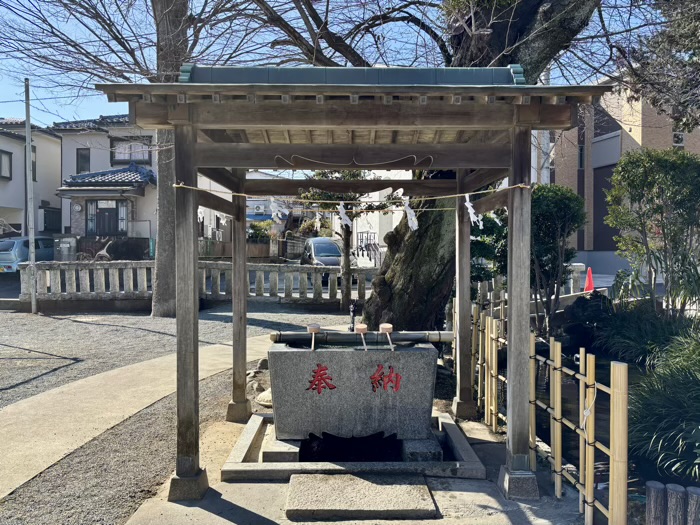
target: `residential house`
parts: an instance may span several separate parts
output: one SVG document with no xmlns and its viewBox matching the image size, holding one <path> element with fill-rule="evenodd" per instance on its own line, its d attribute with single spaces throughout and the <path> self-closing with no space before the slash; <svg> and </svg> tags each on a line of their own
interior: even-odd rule
<svg viewBox="0 0 700 525">
<path fill-rule="evenodd" d="M 107 185 L 115 181 L 111 177 L 126 177 L 126 185 L 132 179 L 140 177 L 143 170 L 131 171 L 125 169 L 132 165 L 151 171 L 156 179 L 157 151 L 153 148 L 154 134 L 153 130 L 144 130 L 129 124 L 128 115 L 112 115 L 89 119 L 54 123 L 52 130 L 62 136 L 61 172 L 63 181 L 74 181 L 73 176 L 89 173 L 94 174 L 93 183 L 100 179 Z M 155 212 L 157 206 L 155 192 L 148 191 L 137 207 L 135 195 L 129 195 L 133 206 L 129 213 L 133 221 L 139 222 L 132 225 L 129 236 L 155 238 L 157 226 Z M 65 190 L 59 192 L 64 199 L 63 214 L 64 232 L 74 235 L 91 235 L 85 228 L 88 211 L 83 202 L 72 202 L 72 191 Z M 82 208 L 80 212 L 75 211 L 78 206 Z M 79 195 L 86 195 L 85 190 Z M 76 195 L 75 199 L 82 199 Z"/>
<path fill-rule="evenodd" d="M 5 118 L 0 120 L 0 217 L 15 230 L 27 235 L 26 213 L 27 203 L 26 189 L 25 138 L 25 120 Z M 56 161 L 61 157 L 61 137 L 50 130 L 32 126 L 32 173 L 34 193 L 34 219 L 36 232 L 43 234 L 61 233 L 61 200 L 55 195 L 55 190 L 61 179 L 61 173 Z M 6 231 L 2 230 L 0 236 L 20 235 L 15 231 Z"/>
<path fill-rule="evenodd" d="M 563 132 L 556 142 L 552 158 L 553 166 L 550 172 L 551 182 L 569 187 L 585 199 L 588 222 L 573 240 L 579 256 L 574 260 L 592 268 L 595 273 L 613 275 L 619 269 L 628 267 L 627 262 L 615 254 L 616 248 L 614 237 L 617 232 L 603 221 L 608 213 L 605 191 L 611 188 L 610 178 L 619 159 L 626 152 L 644 147 L 656 149 L 681 148 L 700 155 L 700 131 L 685 133 L 675 130 L 672 121 L 643 100 L 630 100 L 628 91 L 623 89 L 604 95 L 599 104 L 589 107 L 579 119 L 579 127 Z"/>
<path fill-rule="evenodd" d="M 58 189 L 58 196 L 70 200 L 70 234 L 77 237 L 120 237 L 150 239 L 155 238 L 156 219 L 154 215 L 157 205 L 156 176 L 152 170 L 144 166 L 133 163 L 125 167 L 69 176 Z"/>
</svg>

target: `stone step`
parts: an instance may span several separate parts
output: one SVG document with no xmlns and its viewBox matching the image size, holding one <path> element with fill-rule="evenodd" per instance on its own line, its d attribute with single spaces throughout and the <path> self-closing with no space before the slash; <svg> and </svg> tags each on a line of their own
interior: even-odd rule
<svg viewBox="0 0 700 525">
<path fill-rule="evenodd" d="M 269 424 L 266 429 L 261 448 L 259 462 L 262 463 L 288 462 L 299 462 L 299 456 L 301 441 L 297 440 L 289 440 L 283 441 L 277 440 L 275 435 L 274 424 Z"/>
<path fill-rule="evenodd" d="M 423 475 L 403 475 L 399 477 L 390 475 L 364 475 L 360 477 L 348 474 L 329 475 L 321 474 L 296 474 L 291 477 L 285 508 L 286 517 L 293 520 L 404 519 L 433 519 L 437 517 L 437 509 Z"/>
</svg>

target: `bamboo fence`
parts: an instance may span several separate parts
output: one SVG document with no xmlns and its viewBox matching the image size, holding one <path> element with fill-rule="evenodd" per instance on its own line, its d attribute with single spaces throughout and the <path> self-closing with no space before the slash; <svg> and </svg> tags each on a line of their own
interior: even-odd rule
<svg viewBox="0 0 700 525">
<path fill-rule="evenodd" d="M 535 349 L 536 337 L 532 334 L 530 340 L 530 462 L 532 470 L 536 470 L 537 455 L 545 459 L 551 469 L 556 498 L 561 498 L 563 490 L 562 484 L 565 479 L 579 491 L 579 511 L 585 515 L 585 525 L 592 525 L 595 507 L 607 518 L 610 525 L 627 525 L 628 387 L 628 374 L 627 363 L 611 362 L 611 383 L 609 387 L 596 381 L 596 356 L 581 348 L 579 352 L 580 359 L 578 371 L 562 366 L 562 344 L 552 338 L 548 357 L 537 355 Z M 507 378 L 500 374 L 498 368 L 498 353 L 506 347 L 506 320 L 491 316 L 498 304 L 505 303 L 502 293 L 484 291 L 480 288 L 476 306 L 473 310 L 473 337 L 472 342 L 473 386 L 478 406 L 483 412 L 485 424 L 496 432 L 500 421 L 507 422 L 500 408 L 506 403 L 500 385 L 507 385 Z M 607 507 L 596 497 L 594 471 L 596 449 L 608 456 L 610 467 L 609 499 Z M 596 439 L 595 425 L 596 399 L 599 394 L 610 395 L 610 442 L 607 446 Z M 565 375 L 578 382 L 579 405 L 577 422 L 562 416 L 562 380 Z M 576 433 L 579 439 L 579 464 L 574 472 L 562 467 L 572 465 L 563 457 L 562 432 L 564 426 Z M 542 446 L 543 436 L 536 436 L 536 412 L 538 408 L 549 414 L 550 432 L 547 440 L 550 444 L 549 449 Z M 549 403 L 537 400 L 537 365 L 542 363 L 549 378 Z"/>
</svg>

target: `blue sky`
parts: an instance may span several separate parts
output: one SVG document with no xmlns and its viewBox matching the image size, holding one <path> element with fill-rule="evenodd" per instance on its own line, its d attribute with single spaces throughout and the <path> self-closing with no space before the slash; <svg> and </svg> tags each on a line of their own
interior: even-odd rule
<svg viewBox="0 0 700 525">
<path fill-rule="evenodd" d="M 41 126 L 49 126 L 58 121 L 96 118 L 100 115 L 124 114 L 128 112 L 128 103 L 108 103 L 105 95 L 93 91 L 87 92 L 86 96 L 74 98 L 70 92 L 59 93 L 38 89 L 31 88 L 31 119 L 34 124 Z M 25 107 L 23 101 L 13 102 L 24 98 L 24 87 L 23 82 L 0 74 L 0 118 L 12 117 L 25 118 Z M 30 76 L 30 88 L 33 81 Z"/>
</svg>

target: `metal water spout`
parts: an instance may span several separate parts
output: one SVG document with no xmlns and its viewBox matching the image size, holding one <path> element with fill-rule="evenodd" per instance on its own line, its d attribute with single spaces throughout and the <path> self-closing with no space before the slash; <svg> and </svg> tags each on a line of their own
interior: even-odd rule
<svg viewBox="0 0 700 525">
<path fill-rule="evenodd" d="M 391 339 L 391 334 L 393 330 L 393 325 L 389 323 L 381 323 L 379 329 L 380 333 L 385 333 L 387 336 L 391 350 L 391 351 L 395 351 L 395 347 L 394 346 Z"/>
<path fill-rule="evenodd" d="M 368 351 L 364 334 L 366 334 L 368 330 L 367 329 L 367 325 L 362 323 L 358 323 L 355 327 L 355 333 L 356 333 L 360 334 L 363 344 L 365 352 L 366 351 Z"/>
<path fill-rule="evenodd" d="M 312 335 L 311 350 L 311 351 L 315 351 L 315 334 L 320 333 L 320 325 L 318 324 L 309 324 L 307 327 L 307 332 L 311 334 Z"/>
</svg>

